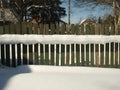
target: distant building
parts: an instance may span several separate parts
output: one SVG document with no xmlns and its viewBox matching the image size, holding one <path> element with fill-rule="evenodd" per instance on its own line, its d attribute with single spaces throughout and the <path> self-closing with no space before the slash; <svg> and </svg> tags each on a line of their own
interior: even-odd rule
<svg viewBox="0 0 120 90">
<path fill-rule="evenodd" d="M 96 24 L 96 21 L 89 19 L 85 19 L 81 21 L 80 24 L 81 25 L 90 25 L 88 24 L 92 25 Z"/>
<path fill-rule="evenodd" d="M 84 25 L 84 32 L 86 32 L 86 26 L 89 25 L 94 25 L 96 28 L 97 24 L 96 21 L 89 19 L 85 19 L 81 21 L 79 25 Z"/>
</svg>

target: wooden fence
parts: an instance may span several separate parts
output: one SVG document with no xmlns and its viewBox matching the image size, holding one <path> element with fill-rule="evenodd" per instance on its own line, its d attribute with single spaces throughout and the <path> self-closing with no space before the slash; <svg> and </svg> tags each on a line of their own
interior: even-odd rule
<svg viewBox="0 0 120 90">
<path fill-rule="evenodd" d="M 85 28 L 84 25 L 72 24 L 71 23 L 70 27 L 66 24 L 41 24 L 37 25 L 39 24 L 35 24 L 28 22 L 23 22 L 21 23 L 19 22 L 15 24 L 12 23 L 0 24 L 0 34 L 46 34 L 44 35 L 53 34 L 69 34 L 84 35 L 96 35 L 94 34 L 101 35 L 114 35 L 115 33 L 114 27 L 113 25 L 109 26 L 111 25 L 97 25 L 97 27 L 94 25 L 87 25 Z M 120 34 L 120 30 L 118 30 L 118 34 Z"/>
<path fill-rule="evenodd" d="M 40 65 L 48 65 L 67 66 L 86 66 L 109 67 L 114 67 L 119 68 L 120 66 L 120 47 L 119 36 L 116 36 L 117 39 L 118 37 L 118 41 L 113 40 L 116 38 L 112 37 L 110 38 L 110 42 L 103 42 L 103 40 L 99 39 L 101 36 L 96 36 L 98 37 L 90 41 L 92 42 L 86 40 L 81 37 L 75 35 L 76 37 L 79 42 L 77 42 L 74 40 L 69 39 L 71 40 L 68 42 L 69 40 L 66 39 L 64 43 L 62 39 L 54 38 L 57 39 L 53 42 L 51 42 L 53 38 L 51 36 L 52 35 L 47 36 L 45 35 L 41 36 L 37 35 L 37 38 L 33 40 L 36 41 L 37 40 L 41 40 L 37 42 L 39 43 L 32 43 L 30 40 L 30 43 L 20 41 L 16 42 L 16 39 L 12 39 L 12 41 L 8 41 L 1 39 L 0 46 L 0 63 L 1 63 L 8 66 L 27 65 L 31 64 Z M 92 38 L 95 36 L 84 36 L 84 38 Z M 51 37 L 51 41 L 50 40 L 46 40 L 46 37 Z M 26 38 L 24 38 L 24 35 L 21 35 L 20 37 L 26 39 L 24 40 L 29 40 Z M 64 37 L 70 38 L 70 37 L 68 34 L 67 36 L 61 36 Z M 97 39 L 97 42 L 93 42 L 93 41 Z M 59 36 L 55 36 L 57 37 L 61 37 L 60 34 Z M 108 39 L 111 36 L 107 36 L 107 37 Z M 105 35 L 101 37 L 106 37 Z M 79 41 L 80 40 L 81 40 L 83 39 L 83 41 Z M 34 37 L 34 35 L 31 36 Z M 27 37 L 29 36 L 25 36 Z M 98 42 L 99 41 L 101 42 Z"/>
</svg>

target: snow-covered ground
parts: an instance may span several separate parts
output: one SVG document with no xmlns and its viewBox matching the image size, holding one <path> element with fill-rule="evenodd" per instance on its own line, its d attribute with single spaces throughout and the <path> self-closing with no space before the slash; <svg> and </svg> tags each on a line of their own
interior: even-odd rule
<svg viewBox="0 0 120 90">
<path fill-rule="evenodd" d="M 4 67 L 6 68 L 0 68 L 0 90 L 120 90 L 120 69 L 112 69 L 104 68 L 86 67 L 71 67 L 53 66 L 44 66 L 38 65 L 40 66 L 31 65 L 27 65 L 25 66 L 19 66 L 16 68 L 10 68 Z"/>
</svg>

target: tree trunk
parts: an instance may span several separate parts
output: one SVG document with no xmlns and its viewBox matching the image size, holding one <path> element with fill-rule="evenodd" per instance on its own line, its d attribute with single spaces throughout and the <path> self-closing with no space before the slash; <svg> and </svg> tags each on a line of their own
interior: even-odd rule
<svg viewBox="0 0 120 90">
<path fill-rule="evenodd" d="M 70 34 L 70 0 L 68 0 L 68 28 L 69 26 L 68 31 Z"/>
<path fill-rule="evenodd" d="M 70 24 L 70 0 L 68 0 L 68 24 Z"/>
<path fill-rule="evenodd" d="M 114 19 L 115 31 L 116 36 L 118 33 L 117 25 L 118 27 L 117 22 L 117 15 L 116 4 L 116 0 L 113 0 L 113 7 L 114 11 L 113 9 L 114 13 Z"/>
</svg>

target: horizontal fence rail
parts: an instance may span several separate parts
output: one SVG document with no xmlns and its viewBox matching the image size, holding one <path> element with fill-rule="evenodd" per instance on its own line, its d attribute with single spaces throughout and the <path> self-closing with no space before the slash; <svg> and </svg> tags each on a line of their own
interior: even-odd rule
<svg viewBox="0 0 120 90">
<path fill-rule="evenodd" d="M 30 37 L 29 39 L 30 35 L 25 36 L 24 38 L 24 35 L 17 36 L 19 35 L 11 35 L 11 39 L 8 40 L 7 37 L 8 39 L 10 35 L 1 35 L 0 38 L 0 63 L 4 65 L 11 66 L 26 65 L 32 64 L 37 65 L 48 65 L 67 66 L 88 66 L 107 67 L 115 67 L 119 68 L 120 66 L 120 36 L 89 36 L 91 35 L 86 36 L 82 36 L 70 35 L 71 36 L 61 35 L 56 36 L 54 35 L 48 36 L 44 35 L 40 36 L 41 35 L 32 35 L 31 40 Z M 70 38 L 70 37 L 74 37 L 75 38 Z M 105 39 L 106 37 L 106 40 L 102 40 Z"/>
</svg>

